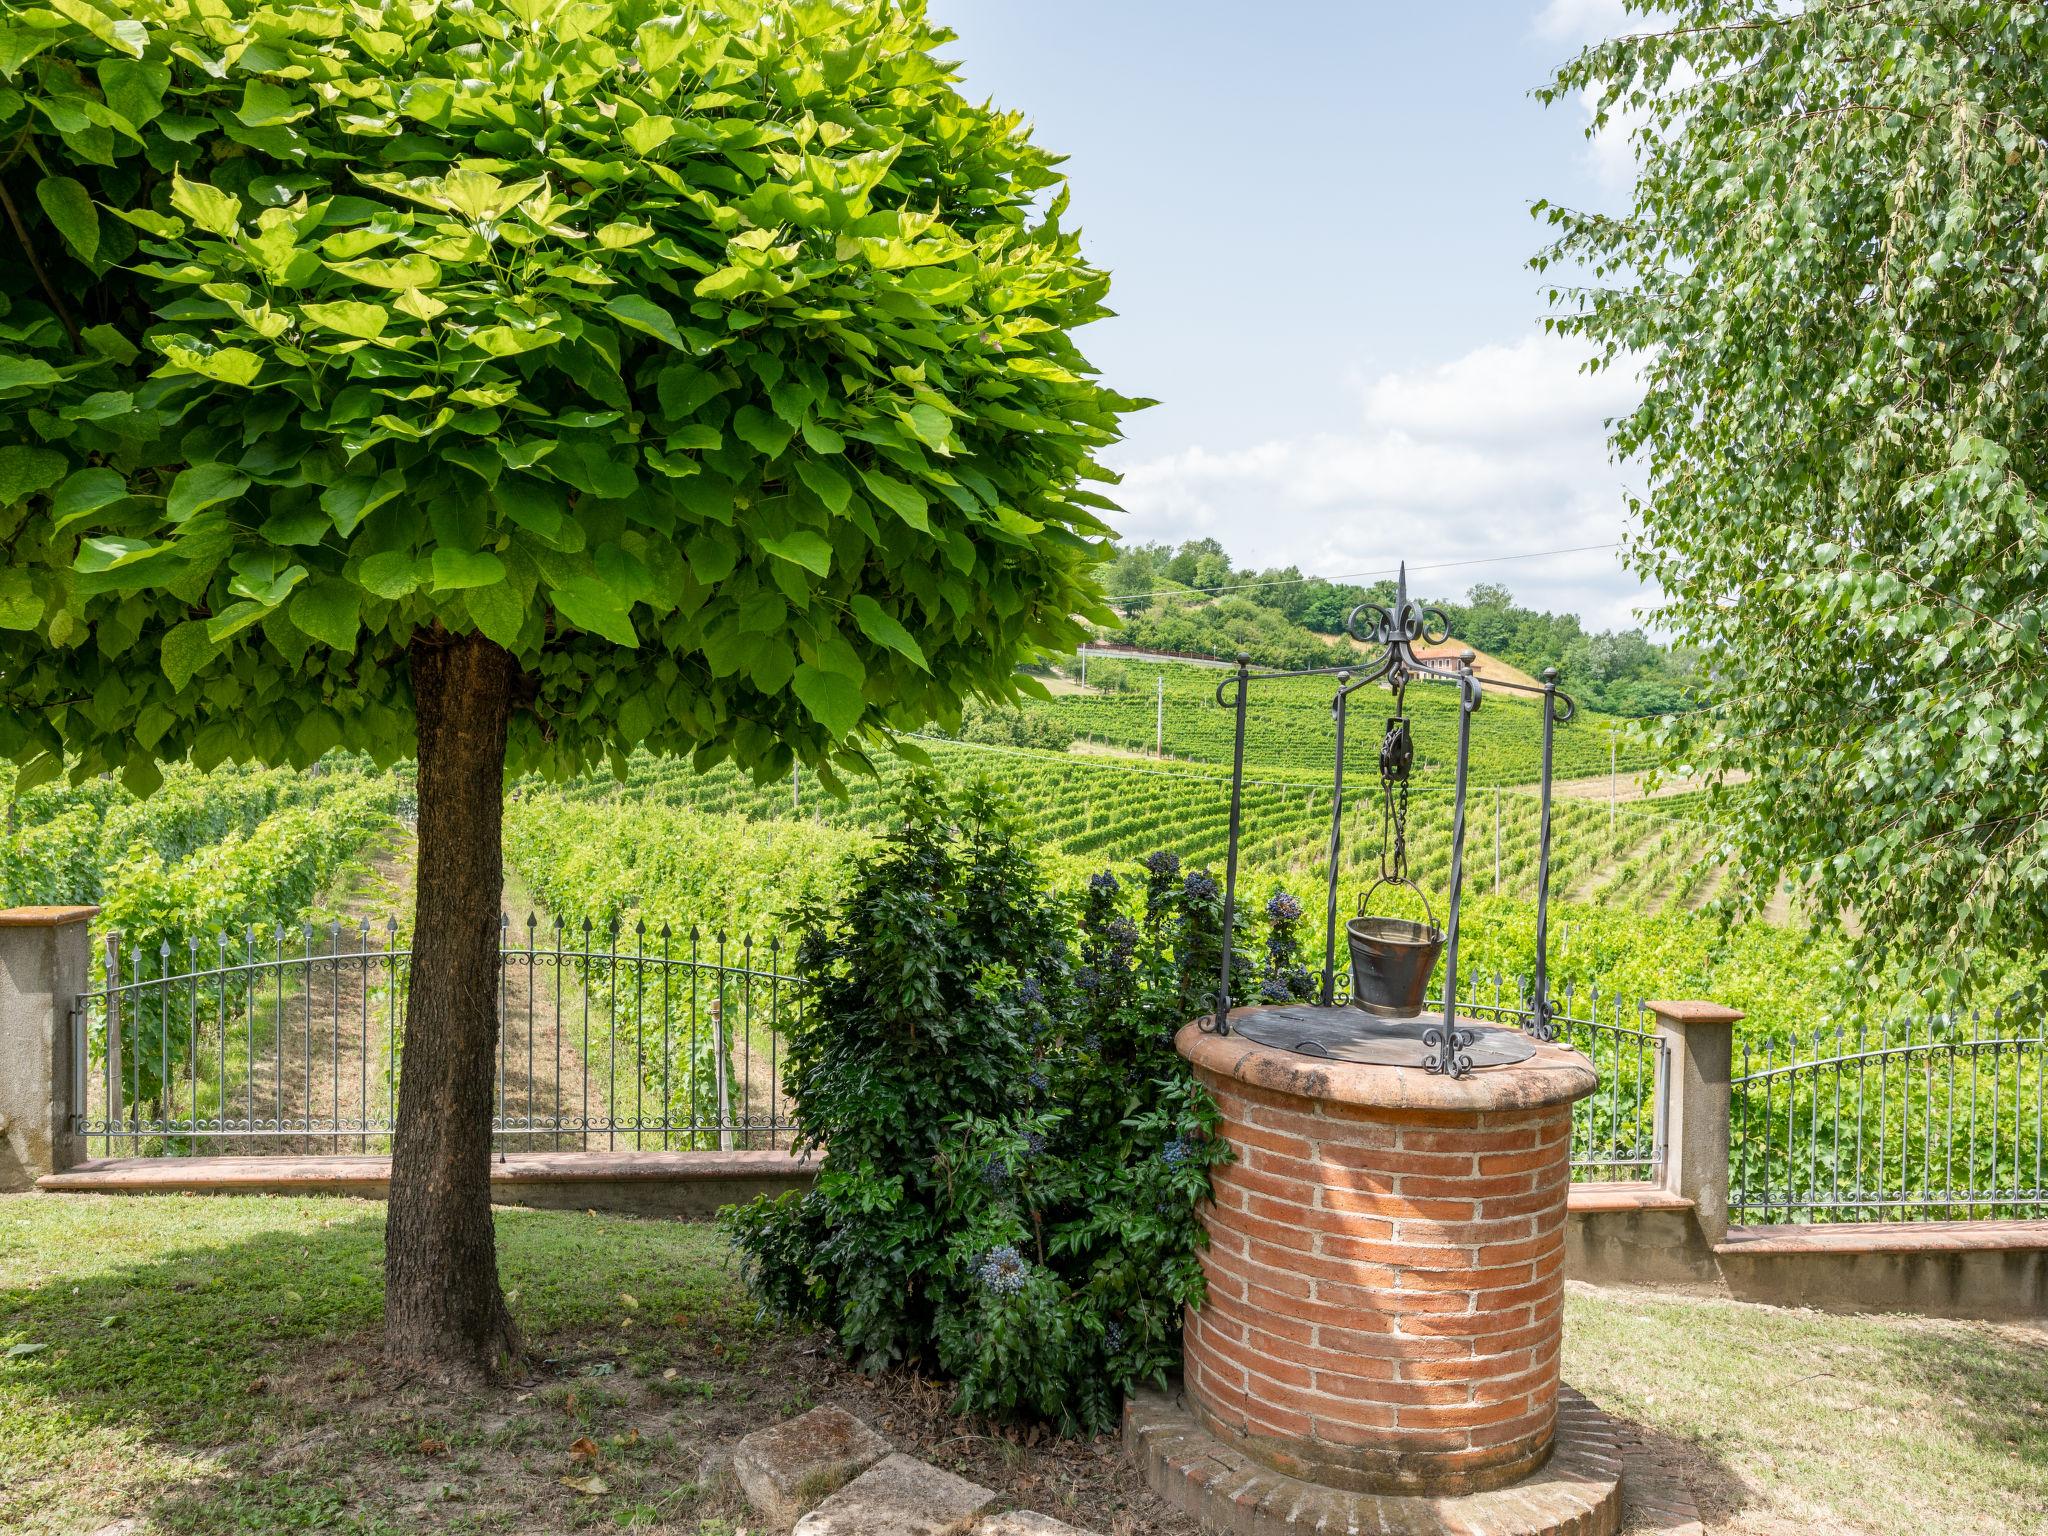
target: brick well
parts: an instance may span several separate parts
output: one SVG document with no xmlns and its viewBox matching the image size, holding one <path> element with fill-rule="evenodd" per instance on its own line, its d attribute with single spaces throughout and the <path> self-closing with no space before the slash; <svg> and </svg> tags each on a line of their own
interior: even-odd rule
<svg viewBox="0 0 2048 1536">
<path fill-rule="evenodd" d="M 1176 1042 L 1218 1103 L 1237 1160 L 1214 1172 L 1215 1203 L 1206 1208 L 1208 1298 L 1186 1318 L 1185 1383 L 1189 1411 L 1216 1439 L 1279 1473 L 1325 1487 L 1370 1494 L 1456 1496 L 1503 1488 L 1538 1470 L 1550 1454 L 1557 1420 L 1571 1103 L 1595 1087 L 1586 1059 L 1561 1046 L 1540 1044 L 1533 1059 L 1452 1079 L 1401 1068 L 1317 1058 L 1187 1026 Z"/>
</svg>

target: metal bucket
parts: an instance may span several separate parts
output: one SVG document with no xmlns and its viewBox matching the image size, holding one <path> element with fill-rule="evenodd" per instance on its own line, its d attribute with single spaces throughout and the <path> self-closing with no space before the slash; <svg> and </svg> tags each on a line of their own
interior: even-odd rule
<svg viewBox="0 0 2048 1536">
<path fill-rule="evenodd" d="M 1423 1012 L 1428 983 L 1445 943 L 1445 933 L 1431 921 L 1365 915 L 1364 908 L 1381 884 L 1406 884 L 1421 894 L 1408 880 L 1381 880 L 1366 892 L 1360 903 L 1360 915 L 1348 920 L 1346 930 L 1352 965 L 1352 1004 L 1379 1017 L 1413 1017 Z M 1427 897 L 1422 900 L 1427 914 Z"/>
</svg>

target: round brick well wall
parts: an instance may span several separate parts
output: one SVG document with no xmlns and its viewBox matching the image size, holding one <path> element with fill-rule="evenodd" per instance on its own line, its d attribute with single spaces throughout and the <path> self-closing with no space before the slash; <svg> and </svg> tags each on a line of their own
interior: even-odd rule
<svg viewBox="0 0 2048 1536">
<path fill-rule="evenodd" d="M 1550 1453 L 1557 1415 L 1571 1104 L 1595 1087 L 1592 1066 L 1566 1047 L 1540 1044 L 1532 1060 L 1449 1079 L 1406 1068 L 1320 1059 L 1186 1026 L 1176 1042 L 1218 1103 L 1236 1162 L 1214 1170 L 1214 1203 L 1206 1209 L 1208 1298 L 1186 1318 L 1185 1385 L 1189 1409 L 1209 1432 L 1274 1470 L 1326 1487 L 1384 1494 L 1459 1495 L 1505 1487 L 1539 1468 Z"/>
</svg>

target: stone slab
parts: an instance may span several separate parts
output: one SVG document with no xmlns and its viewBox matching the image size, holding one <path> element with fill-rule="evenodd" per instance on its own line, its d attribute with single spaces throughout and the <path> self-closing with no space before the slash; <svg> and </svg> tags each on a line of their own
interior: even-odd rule
<svg viewBox="0 0 2048 1536">
<path fill-rule="evenodd" d="M 946 1471 L 900 1453 L 888 1456 L 805 1515 L 795 1526 L 794 1536 L 964 1536 L 998 1500 L 996 1493 Z"/>
<path fill-rule="evenodd" d="M 804 1514 L 891 1454 L 891 1445 L 856 1417 L 837 1407 L 819 1406 L 800 1416 L 743 1437 L 732 1449 L 731 1470 L 756 1513 L 779 1529 L 793 1526 Z"/>
<path fill-rule="evenodd" d="M 1041 1513 L 1029 1511 L 1012 1511 L 985 1517 L 973 1527 L 973 1536 L 1093 1536 L 1090 1533 Z"/>
<path fill-rule="evenodd" d="M 1139 1392 L 1126 1399 L 1124 1443 L 1153 1490 L 1208 1531 L 1233 1536 L 1326 1536 L 1330 1533 L 1380 1532 L 1411 1536 L 1613 1536 L 1620 1529 L 1622 1458 L 1616 1425 L 1582 1396 L 1566 1388 L 1560 1391 L 1554 1450 L 1543 1466 L 1509 1487 L 1462 1496 L 1375 1495 L 1328 1488 L 1276 1473 L 1204 1430 L 1175 1393 Z"/>
</svg>

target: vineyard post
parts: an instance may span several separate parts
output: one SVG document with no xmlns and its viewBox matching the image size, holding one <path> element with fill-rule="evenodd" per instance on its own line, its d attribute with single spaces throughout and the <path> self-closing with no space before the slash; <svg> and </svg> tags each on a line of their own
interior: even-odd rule
<svg viewBox="0 0 2048 1536">
<path fill-rule="evenodd" d="M 82 1112 L 83 1062 L 77 1059 L 72 1010 L 90 983 L 89 921 L 99 910 L 91 905 L 0 909 L 0 1192 L 32 1190 L 38 1177 L 68 1168 L 82 1159 L 74 1118 Z"/>
<path fill-rule="evenodd" d="M 1157 707 L 1155 731 L 1155 757 L 1163 759 L 1164 678 L 1163 668 L 1156 676 L 1156 689 Z"/>
<path fill-rule="evenodd" d="M 1733 1025 L 1744 1017 L 1743 1012 L 1709 1001 L 1654 1001 L 1646 1004 L 1665 1048 L 1657 1109 L 1662 1160 L 1662 1188 L 1692 1202 L 1699 1227 L 1709 1245 L 1723 1240 L 1728 1224 L 1732 1051 Z"/>
<path fill-rule="evenodd" d="M 1502 883 L 1502 813 L 1501 790 L 1496 785 L 1494 796 L 1494 878 L 1493 887 L 1496 897 L 1500 894 Z"/>
<path fill-rule="evenodd" d="M 1610 834 L 1616 830 L 1618 812 L 1617 795 L 1617 739 L 1611 727 L 1609 731 L 1610 743 Z"/>
</svg>

